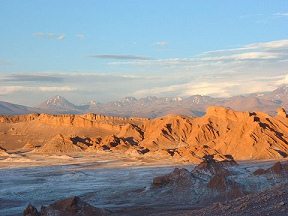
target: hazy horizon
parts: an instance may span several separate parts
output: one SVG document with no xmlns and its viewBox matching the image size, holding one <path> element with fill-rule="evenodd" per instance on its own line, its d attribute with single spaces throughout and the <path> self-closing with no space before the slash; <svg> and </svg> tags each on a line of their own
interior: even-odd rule
<svg viewBox="0 0 288 216">
<path fill-rule="evenodd" d="M 257 91 L 248 93 L 238 94 L 233 95 L 224 97 L 220 97 L 207 95 L 196 94 L 183 96 L 176 96 L 178 95 L 173 96 L 169 95 L 161 96 L 149 95 L 141 97 L 136 97 L 128 95 L 120 98 L 117 98 L 109 100 L 90 100 L 79 103 L 75 102 L 73 98 L 65 97 L 63 95 L 57 94 L 52 95 L 54 94 L 49 95 L 41 101 L 37 101 L 33 104 L 16 104 L 31 107 L 35 107 L 35 108 L 39 107 L 43 103 L 47 102 L 49 100 L 59 97 L 63 98 L 74 105 L 78 106 L 87 105 L 92 102 L 95 103 L 103 104 L 115 102 L 124 100 L 128 98 L 134 98 L 138 100 L 149 97 L 155 97 L 159 99 L 162 98 L 172 98 L 170 99 L 177 98 L 186 99 L 193 96 L 199 96 L 197 95 L 204 97 L 206 96 L 217 99 L 227 99 L 240 96 L 248 96 L 252 94 L 253 95 L 259 93 L 259 94 L 264 93 L 269 93 L 282 87 L 288 87 L 288 84 L 284 84 L 277 86 L 277 88 L 270 91 L 260 91 L 262 92 Z M 2 101 L 5 102 L 11 103 L 11 102 L 7 100 L 8 101 Z"/>
<path fill-rule="evenodd" d="M 198 94 L 218 97 L 228 97 L 236 95 L 274 90 L 282 84 L 288 84 L 288 2 L 283 0 L 275 1 L 243 1 L 239 2 L 223 1 L 169 1 L 91 1 L 87 2 L 73 1 L 42 1 L 31 0 L 27 1 L 14 0 L 0 2 L 0 25 L 3 29 L 0 36 L 1 51 L 0 56 L 0 100 L 20 104 L 34 106 L 54 95 L 60 95 L 77 104 L 81 104 L 91 100 L 103 102 L 111 101 L 128 96 L 140 97 L 151 96 L 185 96 Z"/>
</svg>

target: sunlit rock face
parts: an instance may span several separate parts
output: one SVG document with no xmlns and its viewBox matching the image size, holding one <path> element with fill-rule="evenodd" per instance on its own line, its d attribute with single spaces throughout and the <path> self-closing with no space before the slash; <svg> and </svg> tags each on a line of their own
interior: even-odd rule
<svg viewBox="0 0 288 216">
<path fill-rule="evenodd" d="M 261 112 L 240 112 L 227 108 L 214 106 L 208 108 L 206 115 L 197 118 L 172 114 L 154 119 L 113 117 L 93 114 L 73 115 L 60 115 L 34 114 L 15 116 L 0 116 L 0 131 L 1 147 L 9 150 L 13 150 L 22 148 L 27 151 L 49 154 L 53 153 L 62 154 L 77 152 L 113 152 L 149 158 L 153 157 L 170 159 L 174 161 L 199 163 L 204 155 L 213 155 L 216 160 L 225 160 L 229 154 L 236 160 L 246 160 L 279 159 L 287 157 L 288 151 L 287 143 L 288 137 L 288 119 L 285 110 L 281 108 L 275 117 Z"/>
</svg>

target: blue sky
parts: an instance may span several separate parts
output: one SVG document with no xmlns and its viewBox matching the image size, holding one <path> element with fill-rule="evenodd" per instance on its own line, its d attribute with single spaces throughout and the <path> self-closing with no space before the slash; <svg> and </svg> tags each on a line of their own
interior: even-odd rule
<svg viewBox="0 0 288 216">
<path fill-rule="evenodd" d="M 61 94 L 76 103 L 83 103 L 89 100 L 108 101 L 127 96 L 143 97 L 148 95 L 165 96 L 186 96 L 198 94 L 227 97 L 231 95 L 270 90 L 287 81 L 288 67 L 288 2 L 284 0 L 267 1 L 263 0 L 220 1 L 162 0 L 120 0 L 69 1 L 61 0 L 0 0 L 0 48 L 0 100 L 30 105 L 34 105 L 52 95 Z"/>
</svg>

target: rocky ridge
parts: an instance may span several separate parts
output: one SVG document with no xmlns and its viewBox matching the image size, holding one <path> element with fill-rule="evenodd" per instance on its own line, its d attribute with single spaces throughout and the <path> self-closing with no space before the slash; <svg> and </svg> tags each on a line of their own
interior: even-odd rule
<svg viewBox="0 0 288 216">
<path fill-rule="evenodd" d="M 243 175 L 243 171 L 237 170 L 237 164 L 233 159 L 224 161 L 216 161 L 210 156 L 206 156 L 203 162 L 196 166 L 192 171 L 177 168 L 172 172 L 166 175 L 153 178 L 153 190 L 165 196 L 187 197 L 181 203 L 186 202 L 200 209 L 201 210 L 187 210 L 163 211 L 153 215 L 201 215 L 205 216 L 216 215 L 237 215 L 241 216 L 248 215 L 286 215 L 287 211 L 288 195 L 287 190 L 288 162 L 277 162 L 272 166 L 266 169 L 259 169 L 253 172 L 246 172 L 244 179 L 240 176 Z M 262 187 L 254 187 L 257 185 L 262 185 Z M 261 175 L 261 178 L 255 176 Z M 200 202 L 200 206 L 196 205 Z"/>
<path fill-rule="evenodd" d="M 288 119 L 285 110 L 282 108 L 278 110 L 278 115 L 273 116 L 260 112 L 240 112 L 222 107 L 209 107 L 205 115 L 197 118 L 193 117 L 174 115 L 169 115 L 153 119 L 113 117 L 93 114 L 73 115 L 60 115 L 34 114 L 15 116 L 0 116 L 0 128 L 3 128 L 1 136 L 10 137 L 17 140 L 20 146 L 23 141 L 22 148 L 26 144 L 30 142 L 30 146 L 41 146 L 35 152 L 42 153 L 47 152 L 70 153 L 79 151 L 96 152 L 120 152 L 137 156 L 150 157 L 170 158 L 176 161 L 197 162 L 201 162 L 202 157 L 206 155 L 214 155 L 215 159 L 223 160 L 230 156 L 237 160 L 268 159 L 277 159 L 286 158 L 288 153 Z M 52 148 L 53 138 L 59 135 L 67 142 L 60 142 Z M 67 144 L 69 139 L 70 146 L 67 151 L 61 152 L 61 145 Z M 31 141 L 29 138 L 30 134 L 37 137 Z M 1 147 L 6 148 L 4 137 L 3 141 Z M 50 151 L 42 150 L 47 148 L 50 146 Z M 37 142 L 42 137 L 46 138 Z"/>
</svg>

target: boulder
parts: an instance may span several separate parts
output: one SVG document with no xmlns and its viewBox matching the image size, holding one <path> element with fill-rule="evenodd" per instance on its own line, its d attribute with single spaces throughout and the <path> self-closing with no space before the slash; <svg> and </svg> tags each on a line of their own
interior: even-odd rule
<svg viewBox="0 0 288 216">
<path fill-rule="evenodd" d="M 228 175 L 230 174 L 228 170 L 226 168 L 231 167 L 229 166 L 234 166 L 238 165 L 236 161 L 232 158 L 228 158 L 222 161 L 217 161 L 215 160 L 213 155 L 207 155 L 203 157 L 203 161 L 193 169 L 192 173 L 196 174 L 197 173 L 203 173 L 211 175 Z"/>
<path fill-rule="evenodd" d="M 217 174 L 213 176 L 208 183 L 207 187 L 215 191 L 216 191 L 222 196 L 226 198 L 235 198 L 245 194 L 244 193 L 241 188 L 239 184 L 227 178 L 227 176 L 219 174 Z"/>
<path fill-rule="evenodd" d="M 23 216 L 40 216 L 40 213 L 38 211 L 33 205 L 29 204 L 26 208 L 23 213 Z"/>
<path fill-rule="evenodd" d="M 6 157 L 10 155 L 5 151 L 7 150 L 1 147 L 0 148 L 0 157 Z"/>
<path fill-rule="evenodd" d="M 253 174 L 256 175 L 275 174 L 273 175 L 284 175 L 288 174 L 288 165 L 286 162 L 285 164 L 280 162 L 276 162 L 273 166 L 267 169 L 266 170 L 261 168 L 256 170 L 256 172 L 255 170 Z"/>
<path fill-rule="evenodd" d="M 193 176 L 192 175 L 187 169 L 183 168 L 175 168 L 174 171 L 169 174 L 156 177 L 153 180 L 153 186 L 157 187 L 161 187 L 166 185 L 171 184 L 179 186 L 184 186 L 192 183 Z"/>
<path fill-rule="evenodd" d="M 54 202 L 54 203 L 48 206 L 42 206 L 40 212 L 38 212 L 36 208 L 30 204 L 28 206 L 23 212 L 23 216 L 86 216 L 90 215 L 97 216 L 104 216 L 108 215 L 108 211 L 105 210 L 100 208 L 97 208 L 83 201 L 79 198 L 79 197 L 75 196 L 69 198 Z"/>
<path fill-rule="evenodd" d="M 65 154 L 70 153 L 81 152 L 82 150 L 80 147 L 74 144 L 70 137 L 66 137 L 61 134 L 58 134 L 58 135 L 54 137 L 47 142 L 42 146 L 41 147 L 34 150 L 34 152 L 38 153 L 47 154 Z"/>
</svg>

